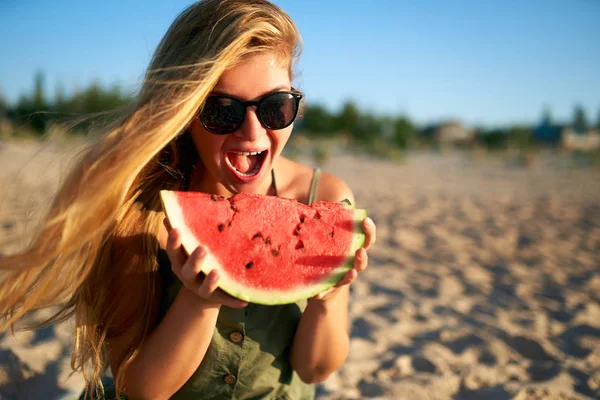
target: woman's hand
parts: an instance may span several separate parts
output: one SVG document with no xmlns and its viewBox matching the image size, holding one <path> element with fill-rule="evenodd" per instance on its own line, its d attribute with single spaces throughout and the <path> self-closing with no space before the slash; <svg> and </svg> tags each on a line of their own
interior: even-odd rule
<svg viewBox="0 0 600 400">
<path fill-rule="evenodd" d="M 168 237 L 166 249 L 168 255 L 171 262 L 171 267 L 175 275 L 178 277 L 185 287 L 196 295 L 203 301 L 209 304 L 218 305 L 223 305 L 233 308 L 241 308 L 247 306 L 248 303 L 234 298 L 224 292 L 218 288 L 219 276 L 217 270 L 211 270 L 205 276 L 202 272 L 202 265 L 206 256 L 206 250 L 200 246 L 193 251 L 188 258 L 186 257 L 181 244 L 181 236 L 178 230 L 169 228 L 168 223 L 165 218 L 164 223 L 168 233 Z"/>
<path fill-rule="evenodd" d="M 363 246 L 355 252 L 354 267 L 348 271 L 342 280 L 339 281 L 335 286 L 313 297 L 312 299 L 325 300 L 332 296 L 342 287 L 349 284 L 355 280 L 359 273 L 366 269 L 368 262 L 367 250 L 376 242 L 376 226 L 371 218 L 368 217 L 363 220 L 362 225 L 366 238 Z"/>
</svg>

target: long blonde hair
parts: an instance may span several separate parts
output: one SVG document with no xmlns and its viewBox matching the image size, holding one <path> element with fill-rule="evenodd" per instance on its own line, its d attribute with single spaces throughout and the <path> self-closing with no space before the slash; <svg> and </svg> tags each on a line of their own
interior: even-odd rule
<svg viewBox="0 0 600 400">
<path fill-rule="evenodd" d="M 157 233 L 161 220 L 159 191 L 163 189 L 182 189 L 188 172 L 198 156 L 186 130 L 188 125 L 224 71 L 250 55 L 262 52 L 276 52 L 291 69 L 300 52 L 300 37 L 294 22 L 280 8 L 264 0 L 205 0 L 190 6 L 177 17 L 158 46 L 145 75 L 141 90 L 132 109 L 93 144 L 66 178 L 30 247 L 25 252 L 0 259 L 0 331 L 5 330 L 30 311 L 60 303 L 59 311 L 47 322 L 59 322 L 75 314 L 76 338 L 71 364 L 73 370 L 83 373 L 89 388 L 98 385 L 100 375 L 106 366 L 106 338 L 123 332 L 135 323 L 144 323 L 145 329 L 121 364 L 116 380 L 120 392 L 125 369 L 135 357 L 150 326 L 150 317 L 157 301 Z M 135 282 L 133 294 L 122 282 Z M 121 308 L 127 301 L 130 309 L 125 317 Z"/>
</svg>

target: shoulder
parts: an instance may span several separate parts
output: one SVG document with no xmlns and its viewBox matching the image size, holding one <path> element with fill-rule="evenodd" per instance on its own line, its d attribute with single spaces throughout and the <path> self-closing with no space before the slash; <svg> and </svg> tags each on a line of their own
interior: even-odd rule
<svg viewBox="0 0 600 400">
<path fill-rule="evenodd" d="M 280 195 L 284 197 L 294 198 L 302 202 L 306 203 L 308 199 L 315 172 L 314 168 L 310 167 L 289 159 L 281 157 L 277 165 L 276 172 L 276 178 L 280 191 Z M 341 179 L 327 172 L 321 171 L 317 188 L 316 197 L 316 201 L 325 201 L 336 202 L 345 199 L 349 199 L 353 205 L 355 203 L 354 196 L 348 185 Z"/>
<path fill-rule="evenodd" d="M 318 188 L 316 199 L 318 201 L 325 201 L 336 202 L 348 199 L 353 204 L 355 204 L 354 196 L 350 188 L 343 180 L 331 174 L 325 172 L 321 172 L 321 176 Z"/>
</svg>

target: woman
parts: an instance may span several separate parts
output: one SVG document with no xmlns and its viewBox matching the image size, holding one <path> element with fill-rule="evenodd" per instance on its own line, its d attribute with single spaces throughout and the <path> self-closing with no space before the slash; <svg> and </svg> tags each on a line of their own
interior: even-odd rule
<svg viewBox="0 0 600 400">
<path fill-rule="evenodd" d="M 56 319 L 76 314 L 76 341 L 72 367 L 85 373 L 93 399 L 102 396 L 98 379 L 108 364 L 116 378 L 116 391 L 132 398 L 314 398 L 313 384 L 326 378 L 342 364 L 348 352 L 348 286 L 367 265 L 367 249 L 375 240 L 375 226 L 368 218 L 363 223 L 367 238 L 365 246 L 357 251 L 355 265 L 337 286 L 301 303 L 272 307 L 244 303 L 217 289 L 219 278 L 215 271 L 200 275 L 205 251 L 201 246 L 187 258 L 182 253 L 180 232 L 166 229 L 158 192 L 163 189 L 204 191 L 229 197 L 238 192 L 278 195 L 303 202 L 355 200 L 348 186 L 336 177 L 316 171 L 279 156 L 292 131 L 302 95 L 292 87 L 292 68 L 299 53 L 300 36 L 292 20 L 278 7 L 266 1 L 205 1 L 194 4 L 178 16 L 156 49 L 134 109 L 95 143 L 65 181 L 35 242 L 27 252 L 1 260 L 0 300 L 6 328 L 28 311 L 67 300 Z"/>
</svg>

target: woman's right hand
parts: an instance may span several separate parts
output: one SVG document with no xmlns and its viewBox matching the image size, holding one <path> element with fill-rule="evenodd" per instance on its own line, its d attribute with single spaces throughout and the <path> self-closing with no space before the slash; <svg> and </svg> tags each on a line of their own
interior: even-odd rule
<svg viewBox="0 0 600 400">
<path fill-rule="evenodd" d="M 212 270 L 205 274 L 202 273 L 202 265 L 206 256 L 206 250 L 200 246 L 194 250 L 190 256 L 186 258 L 181 242 L 181 235 L 179 231 L 175 229 L 171 229 L 165 218 L 164 223 L 168 233 L 167 247 L 166 250 L 169 257 L 174 274 L 178 277 L 185 287 L 195 294 L 204 302 L 215 305 L 224 305 L 231 308 L 242 308 L 248 305 L 248 303 L 234 298 L 229 295 L 218 288 L 219 276 L 217 270 Z"/>
</svg>

